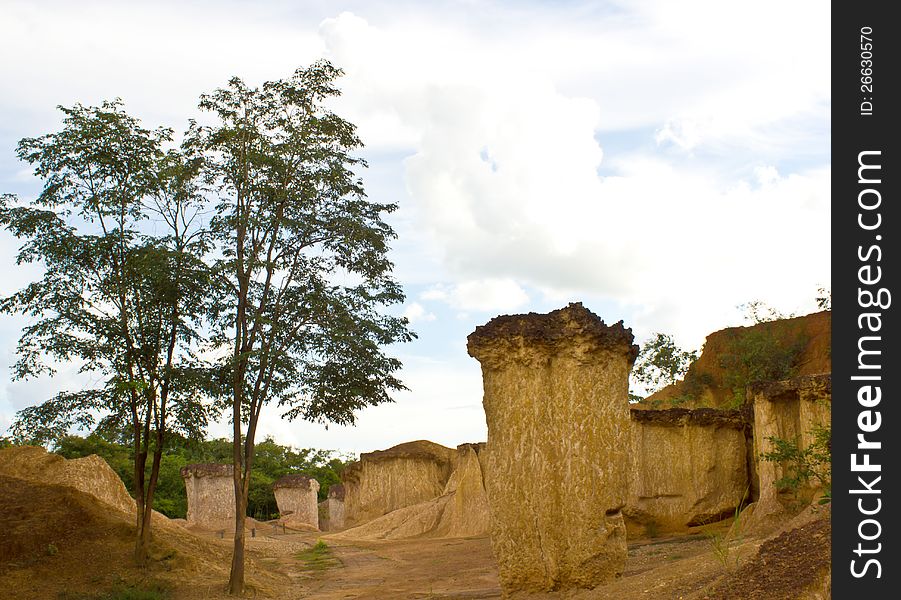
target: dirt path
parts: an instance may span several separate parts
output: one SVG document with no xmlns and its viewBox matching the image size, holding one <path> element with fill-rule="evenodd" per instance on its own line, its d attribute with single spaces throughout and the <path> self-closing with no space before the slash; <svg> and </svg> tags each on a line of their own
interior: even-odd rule
<svg viewBox="0 0 901 600">
<path fill-rule="evenodd" d="M 258 540 L 253 545 L 255 554 L 266 553 L 260 560 L 295 583 L 278 598 L 307 598 L 319 600 L 346 600 L 497 599 L 502 597 L 488 538 L 406 540 L 402 541 L 367 541 L 327 540 L 332 561 L 323 569 L 313 569 L 296 554 L 304 548 L 310 548 L 318 539 L 316 534 L 298 533 L 270 541 Z M 630 544 L 626 569 L 622 578 L 602 588 L 570 595 L 544 594 L 523 596 L 531 600 L 571 598 L 575 600 L 627 600 L 649 598 L 657 600 L 699 598 L 727 569 L 712 548 L 710 538 L 698 534 L 637 541 Z M 736 563 L 752 554 L 758 545 L 752 541 L 733 545 L 728 559 Z"/>
<path fill-rule="evenodd" d="M 265 561 L 297 583 L 294 593 L 284 597 L 300 597 L 321 600 L 356 600 L 471 599 L 496 599 L 501 597 L 489 540 L 485 538 L 404 540 L 400 541 L 327 541 L 331 555 L 336 560 L 321 570 L 311 568 L 308 562 L 297 557 L 297 546 L 311 547 L 318 538 L 312 534 L 297 534 L 285 537 L 279 545 L 291 543 L 279 557 Z"/>
</svg>

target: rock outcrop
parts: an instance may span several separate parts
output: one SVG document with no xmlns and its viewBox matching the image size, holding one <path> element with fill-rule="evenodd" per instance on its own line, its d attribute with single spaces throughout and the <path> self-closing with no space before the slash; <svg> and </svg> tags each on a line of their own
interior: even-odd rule
<svg viewBox="0 0 901 600">
<path fill-rule="evenodd" d="M 447 485 L 444 494 L 448 500 L 436 530 L 436 535 L 440 537 L 467 537 L 484 535 L 489 532 L 489 508 L 485 484 L 485 475 L 481 458 L 486 447 L 485 443 L 458 445 L 454 471 Z"/>
<path fill-rule="evenodd" d="M 341 539 L 371 540 L 376 539 L 399 539 L 429 537 L 469 537 L 485 535 L 489 529 L 488 505 L 479 455 L 484 448 L 485 444 L 464 444 L 458 446 L 453 471 L 442 494 L 435 498 L 393 511 L 369 522 L 330 537 Z"/>
<path fill-rule="evenodd" d="M 468 336 L 468 353 L 481 363 L 484 389 L 484 406 L 488 428 L 486 489 L 491 515 L 491 537 L 504 593 L 574 588 L 591 588 L 621 575 L 626 557 L 625 527 L 622 512 L 627 500 L 630 435 L 628 400 L 628 375 L 638 353 L 631 332 L 620 323 L 609 326 L 579 303 L 548 313 L 497 317 Z"/>
<path fill-rule="evenodd" d="M 304 526 L 318 530 L 319 526 L 318 493 L 320 485 L 316 479 L 307 476 L 296 474 L 291 474 L 282 477 L 274 482 L 272 486 L 280 515 L 280 521 L 287 526 Z"/>
<path fill-rule="evenodd" d="M 82 458 L 68 460 L 56 454 L 49 453 L 42 447 L 32 446 L 0 448 L 0 474 L 45 484 L 68 486 L 81 491 L 118 510 L 131 514 L 136 510 L 135 503 L 117 474 L 103 459 L 96 455 L 92 455 Z"/>
<path fill-rule="evenodd" d="M 696 409 L 673 408 L 662 410 L 631 410 L 631 471 L 629 500 L 624 512 L 631 521 L 663 530 L 672 530 L 712 522 L 733 514 L 750 492 L 750 483 L 747 465 L 746 432 L 750 426 L 744 413 L 738 410 Z"/>
<path fill-rule="evenodd" d="M 453 470 L 455 450 L 427 441 L 421 440 L 402 444 L 386 450 L 362 454 L 360 460 L 348 466 L 341 475 L 345 491 L 344 510 L 344 524 L 348 527 L 354 527 L 396 510 L 430 500 L 442 495 Z"/>
<path fill-rule="evenodd" d="M 831 372 L 831 311 L 823 311 L 807 315 L 761 323 L 746 327 L 733 327 L 714 332 L 707 336 L 701 355 L 689 368 L 684 379 L 657 392 L 632 407 L 640 409 L 666 408 L 676 401 L 680 407 L 728 407 L 734 405 L 734 390 L 730 385 L 728 369 L 724 364 L 729 355 L 747 348 L 736 342 L 748 335 L 757 336 L 750 345 L 760 352 L 760 346 L 765 340 L 770 343 L 769 350 L 784 351 L 791 349 L 794 356 L 792 367 L 798 376 L 809 375 Z"/>
<path fill-rule="evenodd" d="M 818 482 L 814 479 L 796 490 L 780 489 L 777 483 L 786 473 L 788 466 L 762 459 L 760 455 L 773 450 L 772 438 L 796 442 L 800 451 L 808 448 L 815 440 L 814 433 L 817 427 L 828 427 L 831 421 L 831 373 L 798 377 L 780 382 L 759 382 L 749 387 L 754 413 L 754 454 L 757 459 L 756 467 L 760 490 L 758 502 L 754 509 L 758 521 L 765 515 L 770 515 L 770 520 L 785 509 L 814 500 L 821 490 Z"/>
<path fill-rule="evenodd" d="M 344 529 L 345 515 L 344 503 L 345 497 L 345 487 L 341 484 L 336 484 L 329 487 L 326 500 L 319 503 L 320 527 L 321 531 L 338 531 Z"/>
<path fill-rule="evenodd" d="M 232 464 L 192 464 L 184 467 L 180 471 L 185 483 L 187 496 L 187 524 L 213 530 L 235 530 L 235 493 Z"/>
</svg>

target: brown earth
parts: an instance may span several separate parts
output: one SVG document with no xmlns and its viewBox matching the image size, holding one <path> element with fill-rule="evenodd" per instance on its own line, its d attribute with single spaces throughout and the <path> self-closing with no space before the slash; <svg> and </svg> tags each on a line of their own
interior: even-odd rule
<svg viewBox="0 0 901 600">
<path fill-rule="evenodd" d="M 190 600 L 214 597 L 225 588 L 230 560 L 230 541 L 199 537 L 162 517 L 153 520 L 154 540 L 151 550 L 152 559 L 146 569 L 137 568 L 132 561 L 135 528 L 132 516 L 99 503 L 93 496 L 72 488 L 0 475 L 0 595 L 5 599 L 79 599 L 119 587 L 138 586 L 176 590 L 172 598 Z M 251 553 L 249 588 L 254 592 L 269 594 L 287 580 L 283 574 L 259 568 L 257 558 Z"/>
<path fill-rule="evenodd" d="M 725 370 L 720 364 L 721 357 L 725 354 L 735 336 L 750 331 L 760 331 L 787 344 L 799 338 L 806 341 L 799 358 L 796 375 L 811 375 L 831 372 L 831 311 L 823 311 L 807 315 L 757 324 L 746 327 L 733 327 L 714 332 L 707 336 L 702 352 L 697 361 L 691 364 L 684 379 L 664 388 L 631 406 L 632 409 L 657 408 L 667 404 L 672 399 L 684 397 L 688 391 L 686 381 L 699 382 L 698 400 L 681 406 L 701 406 L 722 407 L 731 405 L 733 391 L 723 384 Z"/>
<path fill-rule="evenodd" d="M 0 474 L 45 483 L 62 485 L 82 491 L 120 511 L 131 512 L 135 511 L 135 503 L 117 474 L 102 458 L 92 455 L 82 458 L 68 460 L 56 454 L 48 453 L 43 447 L 33 446 L 19 446 L 0 449 Z"/>
<path fill-rule="evenodd" d="M 213 533 L 193 533 L 164 519 L 154 523 L 153 559 L 147 569 L 136 568 L 131 562 L 133 526 L 125 514 L 111 511 L 81 491 L 0 475 L 0 589 L 5 599 L 96 599 L 108 590 L 127 585 L 157 586 L 168 591 L 172 600 L 224 599 L 231 543 Z M 310 532 L 279 534 L 262 523 L 254 538 L 248 539 L 248 597 L 280 599 L 306 598 L 323 600 L 496 599 L 501 597 L 495 564 L 487 537 L 382 541 L 329 540 L 328 544 L 335 560 L 325 570 L 312 569 L 297 553 L 315 543 L 319 536 Z M 769 541 L 755 539 L 731 541 L 727 569 L 717 557 L 709 535 L 724 535 L 729 522 L 694 529 L 691 534 L 630 541 L 625 573 L 617 581 L 591 591 L 565 595 L 545 594 L 522 596 L 529 600 L 552 599 L 596 600 L 746 598 L 785 599 L 823 575 L 829 556 L 828 512 L 823 517 Z M 760 554 L 752 558 L 759 545 Z"/>
<path fill-rule="evenodd" d="M 34 465 L 52 465 L 45 475 L 56 480 L 70 468 L 43 453 L 28 450 L 12 461 L 27 479 L 0 472 L 0 596 L 11 599 L 105 600 L 109 591 L 132 587 L 164 590 L 162 597 L 173 600 L 224 599 L 231 554 L 230 537 L 185 526 L 155 514 L 151 559 L 145 568 L 136 567 L 131 559 L 134 533 L 133 515 L 78 489 L 91 481 L 90 473 L 82 468 L 97 461 L 75 464 L 80 478 L 69 478 L 66 485 L 39 480 L 43 472 Z M 253 522 L 253 536 L 247 539 L 247 597 L 280 600 L 303 598 L 326 600 L 491 599 L 501 598 L 497 569 L 488 537 L 446 539 L 376 540 L 328 539 L 329 561 L 317 566 L 299 553 L 315 545 L 321 533 L 278 529 L 275 525 Z M 827 598 L 830 537 L 828 510 L 807 511 L 771 538 L 750 537 L 729 521 L 689 529 L 688 533 L 660 538 L 630 539 L 624 574 L 615 581 L 590 591 L 514 596 L 528 600 L 630 600 L 643 598 L 696 600 L 741 598 L 760 599 Z M 112 481 L 94 487 L 100 496 L 118 497 Z"/>
<path fill-rule="evenodd" d="M 818 597 L 811 595 L 819 592 L 824 599 L 829 597 L 828 581 L 831 557 L 831 524 L 828 511 L 824 511 L 820 517 L 799 527 L 780 534 L 762 544 L 757 554 L 737 570 L 725 577 L 703 598 L 713 600 L 740 600 L 764 597 L 768 600 L 794 600 L 801 597 Z"/>
</svg>

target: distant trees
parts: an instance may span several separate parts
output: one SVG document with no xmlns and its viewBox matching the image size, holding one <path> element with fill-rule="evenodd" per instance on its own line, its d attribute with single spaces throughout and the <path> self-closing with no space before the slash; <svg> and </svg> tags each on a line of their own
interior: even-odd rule
<svg viewBox="0 0 901 600">
<path fill-rule="evenodd" d="M 242 593 L 244 577 L 244 525 L 256 452 L 256 433 L 263 407 L 273 402 L 284 409 L 284 417 L 351 425 L 357 409 L 391 400 L 389 392 L 405 388 L 396 376 L 401 362 L 386 355 L 382 347 L 414 338 L 405 318 L 388 315 L 387 308 L 404 300 L 402 288 L 392 277 L 387 245 L 396 235 L 381 218 L 397 206 L 368 201 L 357 172 L 366 162 L 352 154 L 363 146 L 353 125 L 325 109 L 325 101 L 340 94 L 334 82 L 342 72 L 324 60 L 283 79 L 252 88 L 236 77 L 227 86 L 201 98 L 200 108 L 212 114 L 214 125 L 192 123 L 178 148 L 169 129 L 146 130 L 115 101 L 92 107 L 65 108 L 61 131 L 20 141 L 18 153 L 44 181 L 44 191 L 30 207 L 7 194 L 0 198 L 0 224 L 23 241 L 17 260 L 44 266 L 42 278 L 0 302 L 0 311 L 31 318 L 21 336 L 14 376 L 23 378 L 53 371 L 50 363 L 73 362 L 101 379 L 92 389 L 68 391 L 19 413 L 13 428 L 16 438 L 51 443 L 76 428 L 118 432 L 127 422 L 133 462 L 133 491 L 138 505 L 136 559 L 146 559 L 153 502 L 170 431 L 199 438 L 212 412 L 228 408 L 234 426 L 231 459 L 235 466 L 236 530 L 230 592 Z"/>
<path fill-rule="evenodd" d="M 320 500 L 325 498 L 331 485 L 339 482 L 340 474 L 350 458 L 331 451 L 311 449 L 296 449 L 276 443 L 273 439 L 267 438 L 256 444 L 256 460 L 248 501 L 248 514 L 259 520 L 267 520 L 279 516 L 271 484 L 283 475 L 301 473 L 314 477 L 320 484 Z M 159 469 L 159 479 L 154 500 L 155 509 L 171 518 L 186 518 L 187 496 L 180 469 L 191 463 L 226 463 L 230 461 L 232 450 L 231 441 L 226 439 L 195 440 L 170 432 Z M 56 444 L 55 452 L 67 458 L 78 458 L 94 454 L 102 457 L 119 475 L 129 489 L 133 484 L 133 450 L 128 444 L 121 444 L 105 435 L 93 434 L 84 437 L 72 435 L 60 438 Z"/>
</svg>

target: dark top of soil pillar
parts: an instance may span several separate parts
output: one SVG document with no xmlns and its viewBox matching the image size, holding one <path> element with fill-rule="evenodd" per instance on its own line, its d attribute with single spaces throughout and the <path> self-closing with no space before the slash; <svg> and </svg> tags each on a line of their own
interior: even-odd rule
<svg viewBox="0 0 901 600">
<path fill-rule="evenodd" d="M 358 481 L 362 468 L 363 463 L 373 463 L 397 459 L 413 459 L 433 461 L 449 469 L 452 463 L 454 450 L 424 439 L 400 444 L 386 450 L 380 450 L 361 454 L 360 459 L 347 465 L 342 473 L 342 482 Z"/>
<path fill-rule="evenodd" d="M 485 325 L 479 326 L 467 337 L 467 350 L 470 355 L 481 361 L 499 347 L 509 345 L 511 350 L 524 346 L 544 349 L 550 354 L 555 354 L 568 347 L 576 340 L 589 345 L 592 350 L 607 350 L 625 353 L 630 365 L 634 363 L 640 348 L 633 343 L 634 337 L 630 328 L 625 328 L 622 321 L 609 326 L 597 315 L 583 306 L 580 301 L 546 314 L 531 313 L 516 315 L 504 315 L 493 318 Z"/>
<path fill-rule="evenodd" d="M 824 397 L 831 397 L 831 373 L 813 375 L 805 375 L 786 380 L 776 381 L 760 381 L 751 383 L 748 387 L 749 392 L 771 402 L 788 401 L 798 400 L 802 396 L 801 391 L 817 391 Z"/>
<path fill-rule="evenodd" d="M 745 410 L 730 410 L 711 408 L 698 408 L 692 409 L 680 408 L 658 409 L 633 409 L 629 410 L 632 421 L 644 424 L 666 427 L 678 427 L 686 425 L 726 427 L 741 430 L 749 424 L 749 416 Z"/>
<path fill-rule="evenodd" d="M 181 468 L 180 473 L 183 478 L 191 476 L 200 478 L 203 477 L 233 477 L 233 464 L 227 464 L 199 463 L 201 464 L 191 464 Z"/>
<path fill-rule="evenodd" d="M 272 489 L 287 488 L 296 488 L 309 489 L 313 486 L 311 484 L 314 479 L 308 476 L 297 474 L 291 474 L 283 476 L 272 484 Z"/>
</svg>

